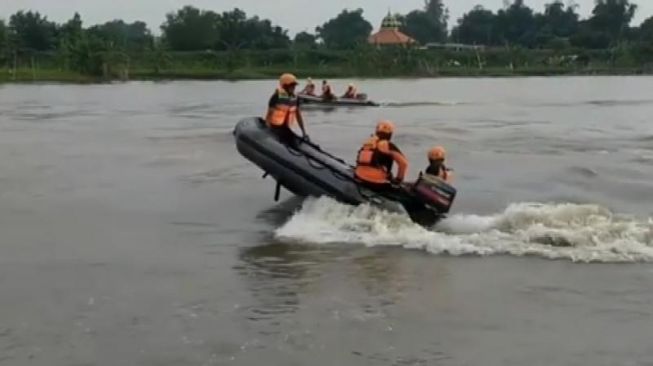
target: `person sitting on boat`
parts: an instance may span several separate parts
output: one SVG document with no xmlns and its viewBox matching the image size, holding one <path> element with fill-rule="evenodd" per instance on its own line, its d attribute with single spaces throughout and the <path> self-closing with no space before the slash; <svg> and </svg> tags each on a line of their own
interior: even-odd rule
<svg viewBox="0 0 653 366">
<path fill-rule="evenodd" d="M 334 95 L 331 87 L 327 80 L 323 80 L 322 85 L 322 95 L 321 97 L 326 100 L 332 100 L 336 99 L 335 95 Z"/>
<path fill-rule="evenodd" d="M 310 77 L 307 79 L 307 83 L 305 87 L 301 92 L 300 94 L 304 94 L 312 96 L 314 96 L 316 95 L 315 90 L 316 92 L 316 87 L 311 78 Z"/>
<path fill-rule="evenodd" d="M 290 127 L 297 121 L 301 129 L 304 138 L 308 138 L 305 130 L 303 118 L 301 113 L 299 100 L 295 94 L 295 89 L 298 84 L 296 77 L 292 74 L 286 73 L 280 76 L 280 85 L 271 97 L 268 104 L 268 111 L 265 119 L 268 126 L 279 133 L 285 139 L 292 139 L 295 135 Z"/>
<path fill-rule="evenodd" d="M 429 165 L 424 172 L 428 175 L 435 176 L 443 180 L 448 183 L 451 183 L 453 180 L 453 174 L 450 169 L 445 166 L 446 154 L 446 150 L 441 146 L 436 146 L 429 150 L 428 155 Z"/>
<path fill-rule="evenodd" d="M 391 188 L 395 184 L 403 183 L 408 166 L 408 161 L 396 145 L 390 141 L 395 128 L 391 121 L 380 121 L 376 127 L 375 134 L 365 141 L 358 153 L 355 171 L 355 176 L 372 188 L 381 190 Z M 392 166 L 395 161 L 398 165 L 398 171 L 396 177 L 392 177 Z"/>
<path fill-rule="evenodd" d="M 349 84 L 347 89 L 345 93 L 341 98 L 356 99 L 358 94 L 355 86 L 352 82 L 351 84 Z"/>
</svg>

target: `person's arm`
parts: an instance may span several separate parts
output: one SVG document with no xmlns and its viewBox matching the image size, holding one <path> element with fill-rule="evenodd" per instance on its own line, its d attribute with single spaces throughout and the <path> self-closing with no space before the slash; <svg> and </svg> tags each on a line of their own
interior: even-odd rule
<svg viewBox="0 0 653 366">
<path fill-rule="evenodd" d="M 299 109 L 299 104 L 298 102 L 298 107 L 296 113 L 296 118 L 301 130 L 304 137 L 307 137 L 307 134 L 305 128 L 303 117 L 301 111 L 300 107 Z"/>
<path fill-rule="evenodd" d="M 268 109 L 265 120 L 268 121 L 271 119 L 273 111 L 273 109 L 276 105 L 278 101 L 278 96 L 276 92 L 270 97 L 268 104 Z"/>
<path fill-rule="evenodd" d="M 445 168 L 445 169 L 447 176 L 446 182 L 450 184 L 452 184 L 454 180 L 454 174 L 453 170 L 449 169 L 450 168 Z"/>
<path fill-rule="evenodd" d="M 378 145 L 378 150 L 383 153 L 391 156 L 391 157 L 398 165 L 397 180 L 401 182 L 404 180 L 408 167 L 408 161 L 402 153 L 398 149 L 391 147 L 389 141 L 380 141 Z"/>
</svg>

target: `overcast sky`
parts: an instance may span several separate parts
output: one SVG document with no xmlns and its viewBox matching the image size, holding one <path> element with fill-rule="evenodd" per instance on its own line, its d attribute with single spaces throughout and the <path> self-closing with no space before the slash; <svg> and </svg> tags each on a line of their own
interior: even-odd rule
<svg viewBox="0 0 653 366">
<path fill-rule="evenodd" d="M 314 31 L 315 26 L 323 23 L 337 14 L 344 8 L 354 9 L 359 7 L 364 9 L 364 15 L 377 29 L 382 18 L 388 11 L 404 13 L 423 5 L 424 0 L 242 0 L 0 0 L 0 17 L 5 19 L 18 10 L 36 9 L 58 23 L 69 19 L 76 10 L 80 13 L 86 25 L 99 23 L 118 18 L 128 21 L 141 20 L 147 22 L 151 29 L 157 33 L 166 13 L 186 5 L 193 5 L 201 8 L 222 11 L 238 7 L 246 11 L 248 15 L 259 15 L 289 29 L 291 34 L 301 31 Z M 504 0 L 444 0 L 450 11 L 450 25 L 455 23 L 460 16 L 478 3 L 495 11 L 502 6 Z M 653 14 L 653 0 L 634 0 L 639 6 L 635 21 L 636 25 Z M 583 17 L 590 13 L 595 0 L 574 0 L 580 6 L 579 11 Z M 528 5 L 539 11 L 552 0 L 524 0 Z"/>
</svg>

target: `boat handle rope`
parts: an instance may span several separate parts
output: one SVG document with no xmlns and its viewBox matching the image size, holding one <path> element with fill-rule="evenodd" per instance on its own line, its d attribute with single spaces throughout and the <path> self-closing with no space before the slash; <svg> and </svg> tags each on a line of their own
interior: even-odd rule
<svg viewBox="0 0 653 366">
<path fill-rule="evenodd" d="M 343 164 L 348 165 L 348 163 L 344 160 L 329 153 L 321 149 L 322 148 L 318 145 L 306 140 L 303 140 L 302 142 L 312 147 L 318 151 L 335 160 Z"/>
<path fill-rule="evenodd" d="M 293 151 L 293 149 L 287 146 L 286 147 L 287 149 L 290 154 L 299 157 L 304 156 L 307 160 L 308 164 L 312 167 L 316 169 L 321 170 L 327 169 L 326 163 L 322 165 L 324 166 L 314 165 L 312 162 L 313 159 L 309 158 L 308 155 L 298 151 L 297 152 Z"/>
</svg>

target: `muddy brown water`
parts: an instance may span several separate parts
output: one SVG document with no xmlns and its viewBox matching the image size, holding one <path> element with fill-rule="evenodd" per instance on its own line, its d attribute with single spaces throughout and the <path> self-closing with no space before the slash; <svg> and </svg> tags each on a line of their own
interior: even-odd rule
<svg viewBox="0 0 653 366">
<path fill-rule="evenodd" d="M 231 132 L 238 119 L 263 113 L 274 81 L 133 83 L 108 85 L 0 85 L 0 365 L 557 365 L 650 365 L 652 360 L 653 245 L 646 231 L 653 208 L 653 77 L 581 78 L 450 79 L 432 80 L 361 80 L 358 86 L 385 106 L 376 108 L 306 109 L 310 137 L 328 150 L 350 160 L 380 117 L 397 121 L 396 141 L 410 159 L 412 177 L 426 165 L 425 151 L 435 143 L 447 146 L 460 193 L 450 222 L 430 232 L 385 213 L 351 209 L 326 199 L 304 203 L 284 191 L 282 204 L 272 202 L 273 184 L 236 152 Z M 340 89 L 349 81 L 333 81 Z"/>
</svg>

